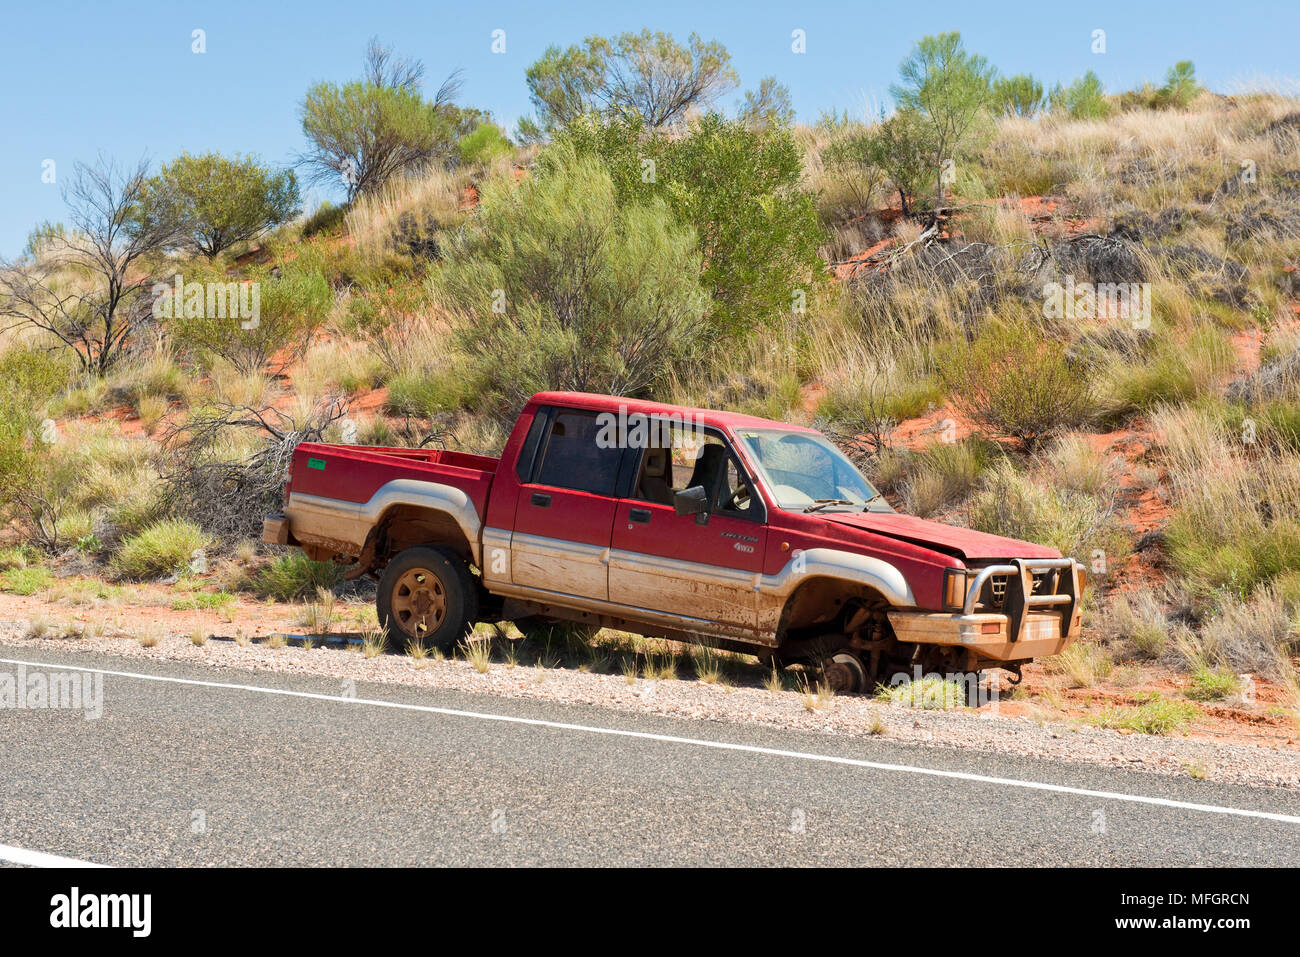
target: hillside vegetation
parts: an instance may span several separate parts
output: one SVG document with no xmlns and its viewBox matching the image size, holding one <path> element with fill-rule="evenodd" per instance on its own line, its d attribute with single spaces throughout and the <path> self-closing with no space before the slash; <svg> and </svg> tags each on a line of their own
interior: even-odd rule
<svg viewBox="0 0 1300 957">
<path fill-rule="evenodd" d="M 165 577 L 224 592 L 309 596 L 336 577 L 255 543 L 263 514 L 277 505 L 289 450 L 302 439 L 499 451 L 512 418 L 532 391 L 558 387 L 639 396 L 817 424 L 843 445 L 898 507 L 927 517 L 1054 545 L 1091 567 L 1087 638 L 1061 667 L 1083 681 L 1155 661 L 1193 675 L 1263 675 L 1294 688 L 1300 607 L 1300 101 L 1272 93 L 1217 94 L 1198 88 L 1191 63 L 1173 66 L 1162 85 L 1108 95 L 1094 75 L 1048 92 L 1034 77 L 1003 75 L 950 34 L 923 39 L 901 68 L 887 118 L 826 115 L 812 125 L 792 125 L 787 91 L 768 77 L 729 114 L 717 104 L 740 84 L 721 44 L 645 33 L 548 52 L 526 76 L 539 112 L 510 137 L 485 111 L 461 106 L 454 74 L 428 99 L 421 66 L 372 43 L 362 80 L 308 90 L 302 104 L 306 175 L 339 183 L 348 200 L 303 214 L 295 173 L 267 168 L 255 155 L 179 157 L 159 169 L 83 166 L 68 193 L 68 223 L 42 224 L 0 282 L 0 492 L 7 532 L 0 570 L 49 568 L 128 582 Z M 190 282 L 258 298 L 256 323 L 191 300 Z M 647 63 L 677 84 L 675 99 L 628 65 Z"/>
</svg>

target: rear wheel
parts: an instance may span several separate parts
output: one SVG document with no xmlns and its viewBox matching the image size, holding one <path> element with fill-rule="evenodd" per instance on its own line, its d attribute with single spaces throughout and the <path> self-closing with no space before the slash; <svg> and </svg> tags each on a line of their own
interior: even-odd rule
<svg viewBox="0 0 1300 957">
<path fill-rule="evenodd" d="M 473 579 L 465 562 L 453 553 L 434 547 L 417 547 L 401 552 L 386 566 L 380 579 L 376 603 L 379 622 L 388 629 L 390 643 L 400 648 L 410 641 L 418 641 L 428 647 L 446 651 L 464 636 L 477 615 L 477 595 Z"/>
</svg>

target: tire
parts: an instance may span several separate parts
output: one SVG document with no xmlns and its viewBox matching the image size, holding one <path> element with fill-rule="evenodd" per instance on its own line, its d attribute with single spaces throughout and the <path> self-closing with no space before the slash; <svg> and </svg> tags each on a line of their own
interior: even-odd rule
<svg viewBox="0 0 1300 957">
<path fill-rule="evenodd" d="M 390 646 L 401 648 L 410 640 L 421 640 L 428 648 L 448 651 L 463 638 L 477 617 L 478 597 L 474 581 L 465 562 L 453 553 L 438 547 L 416 547 L 401 552 L 385 567 L 379 582 L 376 604 L 380 624 L 388 629 Z"/>
</svg>

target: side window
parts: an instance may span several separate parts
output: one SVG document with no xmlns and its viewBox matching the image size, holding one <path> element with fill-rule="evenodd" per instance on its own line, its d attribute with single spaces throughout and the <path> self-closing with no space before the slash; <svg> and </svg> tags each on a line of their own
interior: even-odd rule
<svg viewBox="0 0 1300 957">
<path fill-rule="evenodd" d="M 723 482 L 717 501 L 716 511 L 727 516 L 758 521 L 762 519 L 762 510 L 761 503 L 750 481 L 738 465 L 735 456 L 729 454 L 723 477 Z"/>
<path fill-rule="evenodd" d="M 716 436 L 674 425 L 665 428 L 657 435 L 658 443 L 645 449 L 641 459 L 641 468 L 633 493 L 636 498 L 665 505 L 672 505 L 674 493 L 702 484 L 712 496 L 725 459 L 726 448 Z"/>
<path fill-rule="evenodd" d="M 673 426 L 670 442 L 646 449 L 641 459 L 641 466 L 634 492 L 636 498 L 665 505 L 673 505 L 673 494 L 694 486 L 703 486 L 710 495 L 711 510 L 727 516 L 761 520 L 763 514 L 760 500 L 751 492 L 749 481 L 725 443 L 715 434 Z"/>
<path fill-rule="evenodd" d="M 608 496 L 613 496 L 623 450 L 615 446 L 601 447 L 607 443 L 597 441 L 601 430 L 595 413 L 570 410 L 558 410 L 553 414 L 548 435 L 541 453 L 542 459 L 534 481 L 538 484 Z"/>
</svg>

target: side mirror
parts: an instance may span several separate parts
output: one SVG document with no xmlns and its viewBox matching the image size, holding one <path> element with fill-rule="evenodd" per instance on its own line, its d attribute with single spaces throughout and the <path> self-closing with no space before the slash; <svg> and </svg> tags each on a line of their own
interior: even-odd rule
<svg viewBox="0 0 1300 957">
<path fill-rule="evenodd" d="M 673 500 L 676 515 L 695 515 L 697 523 L 706 525 L 708 518 L 708 494 L 703 486 L 694 486 L 674 493 Z"/>
</svg>

